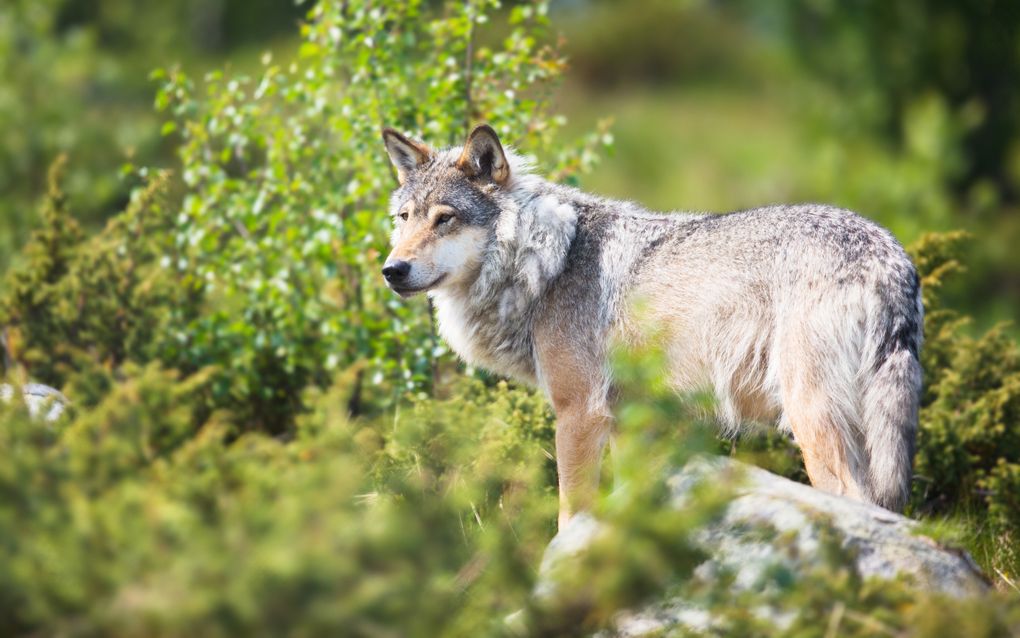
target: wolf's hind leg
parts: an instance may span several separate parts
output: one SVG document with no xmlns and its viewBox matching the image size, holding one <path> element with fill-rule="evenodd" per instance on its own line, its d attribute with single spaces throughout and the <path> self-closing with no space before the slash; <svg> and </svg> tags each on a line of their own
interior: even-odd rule
<svg viewBox="0 0 1020 638">
<path fill-rule="evenodd" d="M 810 384 L 803 381 L 783 390 L 783 417 L 789 425 L 802 452 L 807 473 L 813 486 L 824 491 L 862 500 L 866 497 L 855 473 L 852 445 L 853 441 L 847 441 L 847 423 L 841 427 L 839 412 L 829 404 L 828 398 Z"/>
</svg>

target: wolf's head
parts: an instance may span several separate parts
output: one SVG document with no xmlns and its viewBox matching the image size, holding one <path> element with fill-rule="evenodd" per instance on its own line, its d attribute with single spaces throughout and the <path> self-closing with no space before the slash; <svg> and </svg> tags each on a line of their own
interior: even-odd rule
<svg viewBox="0 0 1020 638">
<path fill-rule="evenodd" d="M 487 125 L 480 125 L 471 132 L 463 148 L 436 151 L 389 128 L 383 130 L 384 145 L 395 168 L 400 185 L 391 196 L 390 209 L 394 222 L 392 250 L 381 271 L 391 289 L 405 297 L 429 290 L 469 285 L 477 275 L 500 212 L 499 195 L 510 181 L 510 165 L 495 131 Z"/>
</svg>

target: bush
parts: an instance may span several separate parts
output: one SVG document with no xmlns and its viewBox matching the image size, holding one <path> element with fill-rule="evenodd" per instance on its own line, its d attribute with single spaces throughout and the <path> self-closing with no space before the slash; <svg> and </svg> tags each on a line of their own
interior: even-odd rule
<svg viewBox="0 0 1020 638">
<path fill-rule="evenodd" d="M 312 400 L 318 409 L 301 420 L 289 444 L 255 432 L 232 441 L 229 426 L 215 416 L 198 422 L 190 409 L 202 380 L 177 381 L 172 373 L 152 368 L 137 370 L 94 410 L 49 432 L 19 415 L 5 414 L 2 441 L 4 452 L 18 451 L 17 460 L 5 465 L 0 483 L 5 503 L 0 521 L 5 569 L 0 581 L 6 634 L 36 631 L 93 635 L 179 635 L 196 626 L 214 634 L 275 635 L 288 631 L 373 635 L 384 626 L 405 635 L 438 636 L 449 626 L 484 627 L 493 621 L 476 608 L 526 593 L 528 571 L 538 539 L 548 534 L 549 507 L 520 508 L 522 498 L 556 504 L 549 490 L 531 491 L 542 474 L 535 443 L 519 442 L 513 454 L 500 442 L 514 414 L 501 408 L 520 400 L 519 392 L 501 391 L 508 401 L 477 407 L 462 431 L 445 428 L 445 445 L 426 448 L 417 437 L 434 416 L 426 403 L 414 409 L 409 434 L 385 421 L 355 424 L 336 412 L 353 379 L 343 377 L 336 391 Z M 517 584 L 508 578 L 467 600 L 462 593 L 489 561 L 505 564 L 500 573 L 519 571 Z M 512 532 L 531 541 L 515 551 L 496 553 L 486 547 L 486 528 Z"/>
<path fill-rule="evenodd" d="M 457 141 L 471 119 L 490 119 L 549 161 L 548 170 L 569 181 L 604 139 L 598 132 L 571 150 L 556 150 L 546 88 L 562 68 L 562 59 L 541 40 L 546 5 L 518 5 L 507 13 L 509 34 L 498 49 L 474 39 L 492 3 L 430 6 L 392 1 L 372 4 L 321 2 L 312 8 L 299 61 L 280 69 L 269 60 L 257 81 L 212 74 L 200 88 L 179 71 L 166 72 L 159 101 L 181 141 L 183 199 L 177 201 L 169 177 L 155 174 L 103 231 L 88 238 L 71 222 L 55 169 L 42 223 L 0 296 L 6 377 L 39 379 L 63 387 L 73 403 L 67 417 L 53 423 L 32 422 L 22 408 L 0 405 L 0 611 L 4 634 L 181 635 L 199 630 L 212 635 L 501 635 L 512 631 L 502 618 L 520 608 L 524 630 L 533 635 L 575 635 L 606 627 L 618 610 L 671 591 L 707 602 L 732 634 L 781 633 L 747 611 L 773 601 L 800 612 L 786 633 L 797 635 L 899 633 L 935 637 L 949 622 L 968 635 L 1003 635 L 1017 624 L 1016 600 L 947 601 L 916 595 L 898 583 L 864 583 L 833 544 L 830 561 L 799 581 L 785 580 L 768 593 L 730 597 L 724 580 L 712 585 L 691 577 L 701 557 L 688 534 L 718 513 L 728 486 L 706 489 L 704 500 L 679 513 L 659 506 L 667 494 L 664 469 L 715 443 L 693 415 L 706 406 L 669 395 L 650 356 L 620 361 L 620 437 L 613 472 L 628 488 L 599 498 L 596 512 L 615 530 L 581 566 L 566 597 L 545 604 L 529 597 L 540 556 L 553 531 L 556 505 L 552 415 L 541 395 L 503 382 L 460 374 L 435 339 L 424 304 L 394 304 L 375 275 L 386 232 L 385 200 L 392 179 L 377 137 L 380 123 L 396 124 L 429 138 Z M 996 550 L 979 558 L 1009 578 L 1015 574 L 1016 502 L 1020 448 L 1016 432 L 1017 346 L 995 331 L 975 339 L 962 333 L 963 318 L 939 307 L 939 285 L 952 270 L 958 236 L 932 236 L 914 248 L 928 305 L 926 383 L 914 511 L 933 517 L 967 514 L 988 525 L 967 542 Z M 758 446 L 782 451 L 789 473 L 799 472 L 798 456 L 779 438 Z"/>
<path fill-rule="evenodd" d="M 109 372 L 128 362 L 143 364 L 157 358 L 165 317 L 169 308 L 195 310 L 196 301 L 159 263 L 174 251 L 168 236 L 173 215 L 165 200 L 166 175 L 155 176 L 147 188 L 135 192 L 128 209 L 110 221 L 103 232 L 86 239 L 68 209 L 59 182 L 64 160 L 58 160 L 51 170 L 49 192 L 42 211 L 42 223 L 25 246 L 22 266 L 9 272 L 0 301 L 0 324 L 3 328 L 6 372 L 20 371 L 25 376 L 59 387 L 71 384 L 76 389 L 71 393 L 90 406 L 108 389 Z"/>
<path fill-rule="evenodd" d="M 599 135 L 554 153 L 553 136 L 563 119 L 547 115 L 550 85 L 562 70 L 562 58 L 543 39 L 545 4 L 517 7 L 508 16 L 512 29 L 499 48 L 475 45 L 475 31 L 487 22 L 493 2 L 454 4 L 434 13 L 415 3 L 391 2 L 372 6 L 322 3 L 311 9 L 299 60 L 281 69 L 267 53 L 261 78 L 208 74 L 199 97 L 193 82 L 181 71 L 156 72 L 164 82 L 156 103 L 172 117 L 163 130 L 179 134 L 183 201 L 166 202 L 165 178 L 154 178 L 125 214 L 91 243 L 76 247 L 79 232 L 56 185 L 44 212 L 44 225 L 25 252 L 27 263 L 10 276 L 0 321 L 8 330 L 12 358 L 38 379 L 63 386 L 69 360 L 86 348 L 92 362 L 114 368 L 125 359 L 158 360 L 187 374 L 213 365 L 212 405 L 232 410 L 240 427 L 285 432 L 302 409 L 301 394 L 309 382 L 325 388 L 336 372 L 357 362 L 361 366 L 351 404 L 355 411 L 385 409 L 406 391 L 429 390 L 436 375 L 454 366 L 434 334 L 424 303 L 398 303 L 383 285 L 377 271 L 388 246 L 387 198 L 394 181 L 379 138 L 382 123 L 403 127 L 431 140 L 459 141 L 470 122 L 487 119 L 505 131 L 524 132 L 515 142 L 554 160 L 547 166 L 564 180 L 592 163 Z"/>
<path fill-rule="evenodd" d="M 618 610 L 669 594 L 704 603 L 718 619 L 720 635 L 815 635 L 819 627 L 839 626 L 841 635 L 866 636 L 878 632 L 941 637 L 948 621 L 968 636 L 1009 636 L 1020 607 L 997 597 L 963 602 L 918 596 L 898 583 L 868 583 L 847 568 L 847 556 L 833 536 L 826 563 L 795 580 L 778 573 L 766 592 L 731 595 L 726 577 L 708 581 L 691 576 L 702 555 L 688 540 L 689 534 L 718 514 L 728 489 L 724 483 L 705 487 L 703 498 L 681 512 L 661 505 L 668 494 L 664 471 L 707 444 L 703 429 L 690 415 L 699 411 L 669 394 L 643 358 L 619 368 L 624 384 L 615 472 L 626 488 L 599 499 L 598 514 L 610 531 L 567 579 L 567 595 L 551 600 L 531 599 L 536 566 L 553 529 L 557 506 L 551 453 L 551 416 L 543 400 L 532 392 L 466 378 L 451 387 L 449 400 L 413 400 L 391 416 L 351 419 L 346 412 L 357 371 L 339 375 L 331 390 L 311 390 L 289 441 L 254 431 L 237 436 L 221 414 L 202 415 L 208 377 L 184 379 L 161 368 L 124 366 L 122 379 L 98 406 L 48 426 L 29 420 L 24 412 L 0 407 L 0 451 L 10 460 L 0 472 L 0 558 L 7 567 L 0 575 L 3 633 L 172 636 L 194 632 L 222 635 L 334 634 L 371 637 L 384 633 L 412 636 L 514 635 L 504 616 L 522 608 L 517 626 L 532 636 L 586 635 L 609 624 Z M 785 632 L 749 611 L 766 604 L 795 612 Z"/>
<path fill-rule="evenodd" d="M 202 292 L 208 306 L 197 316 L 176 313 L 168 327 L 169 358 L 187 366 L 222 365 L 227 376 L 213 385 L 217 400 L 244 414 L 244 421 L 275 431 L 284 431 L 300 405 L 300 392 L 309 382 L 325 386 L 334 372 L 361 361 L 354 406 L 388 406 L 406 390 L 428 390 L 440 368 L 449 367 L 445 346 L 436 339 L 424 302 L 398 303 L 382 284 L 378 271 L 388 248 L 387 199 L 396 182 L 379 140 L 382 125 L 399 127 L 434 142 L 460 143 L 472 122 L 487 120 L 522 148 L 549 158 L 562 119 L 548 115 L 549 89 L 563 68 L 562 58 L 544 39 L 545 3 L 515 7 L 509 14 L 510 31 L 499 47 L 481 46 L 476 35 L 496 3 L 487 1 L 448 4 L 436 12 L 419 2 L 319 3 L 311 11 L 298 61 L 279 67 L 267 53 L 260 78 L 209 73 L 201 91 L 181 71 L 157 72 L 165 81 L 156 103 L 172 117 L 165 127 L 181 137 L 182 174 L 187 188 L 174 240 L 181 256 L 170 265 L 186 285 Z M 592 160 L 590 150 L 561 151 L 552 167 L 565 179 Z"/>
<path fill-rule="evenodd" d="M 47 166 L 58 153 L 70 154 L 64 187 L 79 217 L 89 229 L 98 228 L 125 204 L 135 180 L 125 180 L 117 169 L 125 165 L 146 165 L 170 159 L 174 147 L 159 136 L 158 115 L 151 110 L 151 88 L 146 75 L 155 66 L 173 58 L 190 67 L 205 68 L 227 52 L 235 63 L 245 64 L 245 46 L 257 39 L 291 32 L 303 9 L 294 3 L 275 0 L 231 0 L 197 4 L 191 0 L 164 0 L 156 4 L 125 0 L 6 0 L 0 6 L 0 194 L 0 272 L 11 263 L 33 227 L 33 209 L 41 193 L 45 191 Z"/>
<path fill-rule="evenodd" d="M 922 407 L 918 454 L 916 462 L 915 502 L 918 513 L 951 512 L 976 518 L 985 527 L 985 540 L 976 548 L 979 558 L 987 565 L 1013 575 L 1020 573 L 1020 552 L 1016 551 L 1020 540 L 1020 508 L 1016 499 L 1017 478 L 1020 474 L 1020 433 L 1015 426 L 1020 420 L 1020 348 L 999 326 L 974 339 L 964 332 L 968 319 L 940 306 L 937 295 L 946 277 L 963 268 L 955 258 L 964 235 L 959 233 L 925 237 L 911 250 L 923 276 L 922 289 L 927 310 L 923 356 L 926 389 Z"/>
</svg>

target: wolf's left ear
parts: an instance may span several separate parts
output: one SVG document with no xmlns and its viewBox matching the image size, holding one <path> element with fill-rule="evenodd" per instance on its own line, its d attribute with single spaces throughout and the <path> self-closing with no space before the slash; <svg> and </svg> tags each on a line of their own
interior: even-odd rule
<svg viewBox="0 0 1020 638">
<path fill-rule="evenodd" d="M 468 176 L 489 179 L 501 186 L 506 184 L 510 175 L 509 165 L 495 130 L 487 125 L 479 125 L 470 132 L 461 155 L 457 162 L 457 167 Z"/>
<path fill-rule="evenodd" d="M 392 128 L 384 128 L 382 133 L 385 146 L 391 160 L 397 172 L 398 181 L 402 185 L 406 181 L 407 175 L 410 171 L 424 163 L 431 157 L 432 151 L 425 145 L 407 138 Z"/>
</svg>

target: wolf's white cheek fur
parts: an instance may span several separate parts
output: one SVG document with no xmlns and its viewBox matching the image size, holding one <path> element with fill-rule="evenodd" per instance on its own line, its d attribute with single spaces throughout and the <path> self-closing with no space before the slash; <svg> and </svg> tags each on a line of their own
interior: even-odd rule
<svg viewBox="0 0 1020 638">
<path fill-rule="evenodd" d="M 438 241 L 431 257 L 430 261 L 437 277 L 445 273 L 444 287 L 463 283 L 468 274 L 480 263 L 485 249 L 487 234 L 483 228 L 470 227 L 451 237 Z"/>
</svg>

